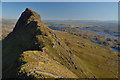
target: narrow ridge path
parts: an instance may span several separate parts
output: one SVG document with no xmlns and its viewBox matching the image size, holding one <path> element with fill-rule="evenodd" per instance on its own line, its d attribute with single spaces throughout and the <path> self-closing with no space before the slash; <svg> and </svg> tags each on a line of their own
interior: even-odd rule
<svg viewBox="0 0 120 80">
<path fill-rule="evenodd" d="M 68 78 L 63 76 L 58 76 L 52 73 L 42 71 L 36 70 L 35 69 L 35 73 L 40 73 L 45 74 L 58 78 Z"/>
</svg>

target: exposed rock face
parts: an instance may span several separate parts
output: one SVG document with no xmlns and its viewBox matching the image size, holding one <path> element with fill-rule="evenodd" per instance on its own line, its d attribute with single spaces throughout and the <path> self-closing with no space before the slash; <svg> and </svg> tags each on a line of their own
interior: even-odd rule
<svg viewBox="0 0 120 80">
<path fill-rule="evenodd" d="M 2 74 L 3 72 L 2 77 L 3 79 L 8 78 L 58 78 L 96 78 L 96 77 L 100 78 L 104 78 L 104 74 L 108 74 L 107 77 L 111 78 L 111 76 L 116 76 L 116 71 L 115 72 L 113 71 L 117 70 L 116 65 L 110 67 L 116 68 L 115 69 L 110 69 L 108 64 L 106 69 L 99 69 L 103 67 L 105 67 L 108 62 L 112 59 L 117 59 L 116 56 L 114 55 L 109 55 L 108 51 L 108 50 L 101 49 L 102 47 L 97 46 L 101 51 L 105 52 L 101 53 L 96 52 L 97 54 L 93 51 L 93 47 L 97 47 L 85 39 L 84 39 L 71 35 L 67 33 L 59 32 L 60 31 L 57 32 L 48 28 L 41 20 L 41 18 L 39 14 L 28 8 L 22 13 L 22 14 L 15 26 L 13 30 L 7 37 L 2 40 L 2 54 L 3 52 L 2 59 Z M 99 64 L 99 65 L 103 65 L 100 68 L 95 66 Z M 117 60 L 113 60 L 115 61 L 112 63 L 117 63 Z M 91 47 L 89 49 L 92 49 L 89 51 L 87 47 Z M 78 40 L 81 44 L 76 43 Z M 108 70 L 113 70 L 112 73 Z M 102 57 L 104 54 L 106 58 Z M 101 74 L 100 75 L 97 73 L 101 72 Z M 63 37 L 64 38 L 66 39 L 64 41 Z M 70 41 L 69 43 L 68 45 L 68 41 Z M 108 55 L 111 57 L 110 59 Z M 81 49 L 81 50 L 78 49 L 82 48 Z M 97 58 L 101 57 L 100 58 L 100 59 Z M 104 61 L 108 60 L 107 61 L 107 62 Z M 96 70 L 93 69 L 95 68 Z"/>
<path fill-rule="evenodd" d="M 40 28 L 45 27 L 43 23 L 42 21 L 41 23 L 41 20 L 40 15 L 28 8 L 22 13 L 22 14 L 17 23 L 16 24 L 15 28 L 14 29 L 3 41 L 3 49 L 2 47 L 3 53 L 3 77 L 15 77 L 15 73 L 17 77 L 17 75 L 16 70 L 19 64 L 18 60 L 20 55 L 23 51 L 30 50 L 41 50 L 42 46 L 39 45 L 41 44 L 37 44 L 38 42 L 37 37 L 36 39 L 36 35 L 42 35 L 42 30 L 41 32 Z M 12 67 L 10 69 L 7 67 L 10 66 Z M 14 70 L 10 70 L 11 69 L 12 69 Z"/>
<path fill-rule="evenodd" d="M 12 78 L 25 76 L 27 73 L 30 73 L 30 71 L 26 72 L 28 71 L 26 69 L 32 70 L 31 69 L 22 64 L 25 62 L 26 62 L 26 58 L 25 59 L 21 57 L 26 57 L 25 55 L 27 55 L 23 52 L 28 51 L 32 51 L 33 53 L 37 51 L 39 51 L 36 53 L 40 54 L 40 53 L 49 55 L 50 60 L 54 59 L 52 60 L 53 63 L 58 63 L 59 61 L 59 64 L 54 64 L 52 65 L 56 65 L 56 69 L 60 69 L 59 68 L 60 63 L 65 62 L 67 62 L 63 59 L 71 56 L 71 54 L 69 52 L 69 48 L 66 46 L 65 45 L 61 40 L 57 38 L 55 33 L 45 25 L 44 24 L 41 20 L 40 15 L 28 8 L 22 13 L 22 14 L 17 23 L 16 24 L 15 28 L 13 30 L 3 41 L 3 49 L 3 78 Z M 67 70 L 65 71 L 70 73 L 65 75 L 68 77 L 69 77 L 72 75 L 74 76 L 72 77 L 77 77 L 75 74 L 65 68 L 61 66 L 61 69 L 65 70 Z M 46 69 L 50 72 L 55 71 L 54 70 L 54 68 L 51 68 L 51 71 L 48 70 L 50 69 Z M 60 74 L 62 73 L 59 72 L 57 74 L 56 76 L 60 76 Z M 31 64 L 32 61 L 28 61 L 28 65 Z M 41 66 L 41 65 L 37 66 L 31 67 L 34 68 Z M 62 59 L 64 60 L 61 60 L 61 56 L 58 55 L 62 55 L 63 56 Z M 31 71 L 34 72 L 35 69 Z M 35 63 L 38 64 L 39 64 L 39 62 Z M 43 72 L 41 71 L 37 70 L 39 71 L 38 72 Z M 26 73 L 26 74 L 21 74 L 22 73 Z M 27 59 L 29 59 L 29 57 L 27 57 Z M 17 75 L 20 73 L 21 75 Z M 47 75 L 49 74 L 45 74 L 43 75 Z M 52 64 L 51 63 L 47 62 L 50 64 Z M 56 70 L 58 71 L 60 71 L 61 70 Z M 60 52 L 64 51 L 63 52 L 63 53 Z M 62 72 L 64 74 L 66 73 Z M 40 57 L 35 57 L 38 58 Z M 46 66 L 48 65 L 47 63 Z M 47 66 L 50 67 L 52 66 Z M 51 74 L 53 73 L 48 73 Z M 46 76 L 41 76 L 44 77 Z M 23 53 L 24 55 L 22 55 Z M 33 65 L 35 65 L 34 63 Z M 23 65 L 24 67 L 22 67 Z M 25 66 L 26 68 L 24 68 Z M 47 73 L 46 71 L 45 73 Z M 40 73 L 42 74 L 44 73 Z M 38 77 L 40 77 L 39 75 Z M 74 68 L 74 65 L 73 66 Z"/>
<path fill-rule="evenodd" d="M 34 28 L 37 23 L 44 24 L 41 22 L 41 18 L 39 14 L 36 13 L 37 13 L 31 10 L 30 8 L 26 8 L 26 10 L 22 14 L 21 17 L 19 19 L 14 29 L 14 32 L 15 30 L 19 30 L 19 29 L 31 29 L 31 28 Z M 32 21 L 34 21 L 32 23 L 28 23 Z M 27 27 L 28 25 L 29 27 Z M 31 25 L 31 24 L 33 24 Z M 31 27 L 31 26 L 33 26 Z M 34 22 L 34 23 L 33 23 Z"/>
</svg>

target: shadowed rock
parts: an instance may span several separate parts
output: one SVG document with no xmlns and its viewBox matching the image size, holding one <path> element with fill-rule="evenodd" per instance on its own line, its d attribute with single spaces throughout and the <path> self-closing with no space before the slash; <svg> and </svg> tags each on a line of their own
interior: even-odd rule
<svg viewBox="0 0 120 80">
<path fill-rule="evenodd" d="M 41 35 L 42 33 L 43 32 L 39 29 L 37 28 L 42 27 L 44 27 L 43 21 L 42 23 L 41 20 L 40 15 L 33 11 L 29 8 L 26 8 L 26 9 L 21 15 L 15 26 L 15 27 L 11 33 L 3 40 L 2 41 L 2 55 L 3 53 L 2 58 L 3 56 L 2 62 L 3 60 L 2 64 L 2 68 L 3 72 L 2 77 L 5 78 L 13 78 L 18 77 L 18 74 L 17 70 L 18 72 L 18 67 L 20 64 L 19 60 L 18 60 L 20 56 L 21 53 L 23 53 L 23 51 L 30 50 L 38 50 L 42 51 L 42 46 L 39 46 L 42 44 L 36 44 L 38 41 L 36 37 L 36 35 Z"/>
</svg>

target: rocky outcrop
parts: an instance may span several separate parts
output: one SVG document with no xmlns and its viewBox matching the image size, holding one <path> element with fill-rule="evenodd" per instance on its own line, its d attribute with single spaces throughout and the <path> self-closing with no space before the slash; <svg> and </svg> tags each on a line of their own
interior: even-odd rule
<svg viewBox="0 0 120 80">
<path fill-rule="evenodd" d="M 26 66 L 26 59 L 20 57 L 24 56 L 26 55 L 22 55 L 24 52 L 29 51 L 33 51 L 34 54 L 34 51 L 39 51 L 38 54 L 41 53 L 48 55 L 50 58 L 54 60 L 53 63 L 61 63 L 63 67 L 63 64 L 68 66 L 64 66 L 65 68 L 69 67 L 67 72 L 71 73 L 71 75 L 67 74 L 66 76 L 68 77 L 72 75 L 77 77 L 75 74 L 68 70 L 76 65 L 70 65 L 72 66 L 67 65 L 68 64 L 70 64 L 70 61 L 68 61 L 72 58 L 69 57 L 73 55 L 71 53 L 70 55 L 69 49 L 61 39 L 57 38 L 56 34 L 50 29 L 45 25 L 44 24 L 41 20 L 41 16 L 32 10 L 28 8 L 26 8 L 26 9 L 22 14 L 16 24 L 15 27 L 11 33 L 3 40 L 3 49 L 2 47 L 3 53 L 3 78 L 9 78 L 22 77 L 28 73 L 29 73 L 29 71 L 27 72 L 28 67 L 26 67 L 22 64 L 24 63 Z M 61 67 L 59 71 L 59 65 L 61 64 L 56 65 L 56 69 L 58 69 L 58 72 L 61 74 L 61 73 L 66 74 L 63 72 L 60 73 L 61 68 L 62 69 L 64 70 L 65 69 Z M 60 75 L 56 74 L 54 72 L 54 75 L 58 76 L 62 76 Z M 25 74 L 19 75 L 17 75 L 22 73 L 26 73 Z M 27 62 L 31 64 L 31 60 Z M 51 72 L 55 70 L 53 69 L 51 69 Z M 35 64 L 39 64 L 39 60 L 38 62 Z M 69 63 L 64 63 L 67 61 Z M 29 59 L 29 57 L 26 58 Z M 34 71 L 35 70 L 31 71 L 34 72 Z M 33 57 L 32 55 L 31 58 Z M 47 63 L 46 66 L 48 65 Z M 38 67 L 40 66 L 35 66 Z M 65 60 L 66 58 L 67 60 Z M 24 68 L 22 67 L 24 66 Z M 23 69 L 25 70 L 22 70 Z"/>
</svg>

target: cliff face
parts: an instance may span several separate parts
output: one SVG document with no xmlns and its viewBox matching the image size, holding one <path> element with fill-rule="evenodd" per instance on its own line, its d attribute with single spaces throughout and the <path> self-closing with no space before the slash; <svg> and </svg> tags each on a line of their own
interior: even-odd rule
<svg viewBox="0 0 120 80">
<path fill-rule="evenodd" d="M 44 24 L 41 20 L 40 15 L 28 8 L 22 13 L 22 14 L 17 23 L 16 24 L 15 28 L 13 30 L 3 41 L 3 77 L 20 77 L 26 75 L 26 73 L 28 73 L 33 76 L 36 76 L 37 74 L 38 73 L 34 71 L 37 71 L 42 75 L 37 77 L 47 77 L 45 76 L 52 77 L 61 77 L 59 76 L 65 77 L 69 77 L 72 75 L 74 76 L 72 77 L 77 77 L 75 74 L 65 67 L 62 65 L 66 65 L 64 59 L 71 56 L 72 55 L 69 51 L 69 49 L 61 40 L 57 38 L 55 33 L 45 25 Z M 61 76 L 64 74 L 65 74 L 67 75 L 65 76 Z M 33 67 L 27 67 L 31 65 Z M 33 55 L 29 57 L 28 57 L 29 55 Z M 35 54 L 37 56 L 34 58 Z M 52 68 L 49 67 L 55 66 Z M 49 70 L 46 68 L 50 68 Z M 53 69 L 57 69 L 56 71 Z M 70 73 L 68 74 L 65 73 Z M 42 56 L 43 54 L 43 58 Z M 62 72 L 61 70 L 62 68 Z M 62 56 L 59 56 L 60 55 Z M 23 64 L 24 63 L 26 64 Z M 42 66 L 44 67 L 41 67 Z M 37 68 L 39 69 L 36 69 Z M 65 71 L 67 72 L 64 72 Z M 54 73 L 51 73 L 52 72 Z M 25 74 L 22 74 L 23 73 Z M 35 74 L 32 74 L 33 73 Z"/>
<path fill-rule="evenodd" d="M 95 65 L 99 64 L 97 63 L 102 64 L 106 59 L 100 56 L 102 55 L 98 55 L 94 54 L 91 50 L 95 48 L 92 47 L 97 47 L 90 43 L 86 40 L 81 38 L 78 38 L 67 33 L 61 32 L 57 32 L 48 28 L 41 20 L 41 18 L 39 14 L 28 8 L 22 13 L 22 14 L 15 26 L 15 27 L 11 33 L 3 40 L 2 41 L 2 50 L 3 56 L 2 54 L 3 63 L 2 61 L 3 71 L 3 75 L 2 73 L 3 78 L 18 78 L 18 77 L 22 78 L 26 77 L 27 78 L 34 78 L 32 77 L 39 78 L 86 78 L 103 77 L 105 76 L 103 75 L 108 73 L 107 77 L 114 76 L 114 75 L 109 72 L 107 72 L 103 70 L 101 70 Z M 106 53 L 105 49 L 103 53 L 106 57 L 108 54 L 106 49 Z M 98 52 L 100 48 L 103 51 L 102 47 L 98 47 Z M 100 75 L 96 73 L 101 72 Z M 79 49 L 78 46 L 78 40 L 79 42 Z M 88 48 L 91 48 L 89 52 Z M 98 58 L 100 57 L 100 61 Z M 89 62 L 90 59 L 90 64 Z M 96 70 L 93 69 L 95 68 Z"/>
<path fill-rule="evenodd" d="M 42 28 L 43 27 L 42 23 L 43 24 L 40 19 L 40 16 L 30 9 L 28 7 L 22 14 L 17 23 L 16 24 L 16 25 L 13 31 L 2 41 L 3 43 L 2 47 L 3 45 L 2 51 L 3 49 L 3 76 L 5 76 L 14 77 L 16 73 L 16 77 L 17 75 L 17 68 L 19 64 L 19 61 L 18 61 L 20 54 L 24 51 L 29 49 L 38 48 L 36 44 L 34 43 L 38 40 L 35 37 L 35 33 L 38 34 L 36 33 L 40 34 L 38 33 L 41 31 L 36 28 L 41 27 L 37 25 L 39 24 L 38 23 L 42 24 L 41 25 Z M 8 67 L 10 66 L 11 68 L 9 69 Z"/>
</svg>

